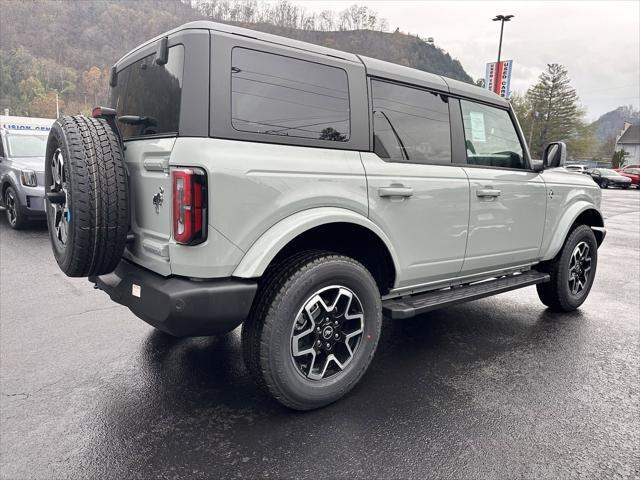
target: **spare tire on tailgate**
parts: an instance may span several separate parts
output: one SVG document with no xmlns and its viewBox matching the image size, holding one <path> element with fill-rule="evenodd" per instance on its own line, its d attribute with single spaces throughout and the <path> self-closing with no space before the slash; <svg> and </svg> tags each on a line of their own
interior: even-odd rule
<svg viewBox="0 0 640 480">
<path fill-rule="evenodd" d="M 121 146 L 117 136 L 105 119 L 80 116 L 64 116 L 54 122 L 48 138 L 45 167 L 45 182 L 47 221 L 53 252 L 59 266 L 65 274 L 71 277 L 83 277 L 109 273 L 114 270 L 123 254 L 129 226 L 129 206 L 127 178 Z"/>
</svg>

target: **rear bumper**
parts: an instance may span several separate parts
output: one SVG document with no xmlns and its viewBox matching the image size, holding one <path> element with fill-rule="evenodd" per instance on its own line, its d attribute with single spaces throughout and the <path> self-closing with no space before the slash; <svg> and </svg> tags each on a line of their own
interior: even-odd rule
<svg viewBox="0 0 640 480">
<path fill-rule="evenodd" d="M 106 292 L 113 301 L 127 307 L 137 316 L 146 322 L 162 331 L 178 337 L 213 335 L 229 332 L 242 323 L 248 314 L 257 290 L 257 282 L 232 278 L 209 280 L 194 280 L 183 277 L 163 277 L 129 262 L 123 259 L 113 273 L 97 277 L 88 277 L 97 287 Z"/>
</svg>

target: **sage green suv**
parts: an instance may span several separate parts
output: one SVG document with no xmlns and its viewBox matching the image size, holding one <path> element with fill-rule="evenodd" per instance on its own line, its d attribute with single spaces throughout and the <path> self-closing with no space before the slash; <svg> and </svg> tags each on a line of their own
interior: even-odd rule
<svg viewBox="0 0 640 480">
<path fill-rule="evenodd" d="M 302 410 L 328 405 L 348 392 L 365 372 L 377 347 L 383 314 L 392 319 L 404 319 L 438 308 L 536 284 L 541 301 L 552 310 L 572 311 L 585 301 L 595 277 L 598 249 L 605 236 L 599 189 L 591 178 L 565 171 L 566 146 L 559 142 L 549 144 L 541 163 L 532 160 L 509 102 L 484 89 L 422 71 L 280 37 L 210 22 L 194 21 L 135 48 L 116 63 L 111 72 L 111 107 L 96 107 L 92 117 L 64 117 L 56 121 L 48 138 L 46 176 L 48 221 L 53 251 L 62 270 L 69 276 L 84 276 L 149 324 L 173 336 L 220 335 L 241 325 L 245 363 L 260 385 L 283 405 Z"/>
</svg>

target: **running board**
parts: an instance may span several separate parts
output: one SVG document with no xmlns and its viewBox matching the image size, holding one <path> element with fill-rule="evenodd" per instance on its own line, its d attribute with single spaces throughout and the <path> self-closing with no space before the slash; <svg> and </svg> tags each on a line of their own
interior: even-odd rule
<svg viewBox="0 0 640 480">
<path fill-rule="evenodd" d="M 524 273 L 480 282 L 463 286 L 449 288 L 445 290 L 437 290 L 411 296 L 390 299 L 383 301 L 383 313 L 393 319 L 405 319 L 436 309 L 471 301 L 524 287 L 547 282 L 551 279 L 549 274 L 531 270 Z"/>
</svg>

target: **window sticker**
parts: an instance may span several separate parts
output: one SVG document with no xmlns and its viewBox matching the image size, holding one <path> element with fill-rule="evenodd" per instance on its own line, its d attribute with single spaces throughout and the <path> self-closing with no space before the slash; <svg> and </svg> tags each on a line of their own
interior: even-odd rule
<svg viewBox="0 0 640 480">
<path fill-rule="evenodd" d="M 470 114 L 472 141 L 475 142 L 486 142 L 485 127 L 484 116 L 482 112 L 476 112 L 472 111 L 468 113 Z"/>
</svg>

